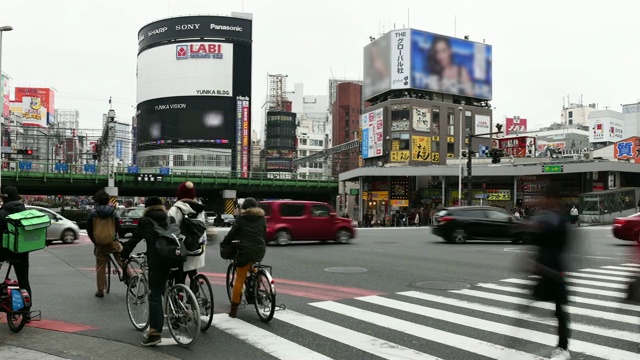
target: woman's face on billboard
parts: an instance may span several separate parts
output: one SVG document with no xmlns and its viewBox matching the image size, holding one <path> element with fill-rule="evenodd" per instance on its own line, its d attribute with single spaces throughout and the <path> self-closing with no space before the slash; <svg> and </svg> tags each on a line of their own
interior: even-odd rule
<svg viewBox="0 0 640 360">
<path fill-rule="evenodd" d="M 443 67 L 447 67 L 451 65 L 451 50 L 449 46 L 446 41 L 440 40 L 435 43 L 434 46 L 438 63 Z"/>
</svg>

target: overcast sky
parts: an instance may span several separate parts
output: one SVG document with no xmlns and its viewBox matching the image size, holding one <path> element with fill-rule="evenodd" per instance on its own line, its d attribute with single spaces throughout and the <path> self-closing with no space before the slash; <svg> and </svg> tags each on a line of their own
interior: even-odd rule
<svg viewBox="0 0 640 360">
<path fill-rule="evenodd" d="M 192 14 L 211 14 L 228 15 L 233 11 L 253 12 L 253 126 L 260 120 L 259 106 L 263 103 L 267 88 L 267 73 L 287 73 L 289 89 L 296 83 L 304 83 L 306 95 L 326 95 L 329 77 L 356 79 L 362 78 L 362 48 L 369 42 L 368 37 L 410 24 L 412 28 L 459 37 L 469 35 L 471 39 L 493 45 L 493 102 L 495 119 L 516 115 L 529 119 L 530 128 L 543 126 L 558 120 L 564 97 L 576 103 L 583 95 L 583 103 L 597 103 L 620 111 L 620 104 L 635 102 L 640 96 L 639 48 L 636 44 L 640 28 L 637 18 L 640 8 L 640 2 L 615 0 L 606 2 L 542 0 L 533 2 L 496 0 L 483 2 L 462 0 L 437 1 L 331 0 L 318 1 L 282 0 L 229 0 L 225 1 L 197 0 L 42 0 L 16 1 L 2 0 L 0 4 L 0 25 L 13 25 L 14 31 L 4 34 L 2 70 L 12 78 L 11 86 L 54 86 L 57 90 L 56 108 L 78 108 L 82 128 L 99 128 L 111 95 L 118 118 L 128 121 L 134 113 L 136 80 L 137 32 L 146 23 L 165 17 Z"/>
</svg>

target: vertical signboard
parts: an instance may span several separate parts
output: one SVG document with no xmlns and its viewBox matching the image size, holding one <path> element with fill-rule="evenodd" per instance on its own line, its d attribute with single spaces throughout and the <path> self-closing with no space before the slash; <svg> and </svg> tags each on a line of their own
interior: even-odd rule
<svg viewBox="0 0 640 360">
<path fill-rule="evenodd" d="M 486 115 L 482 115 L 476 114 L 475 116 L 474 135 L 485 134 L 487 134 L 491 132 L 490 121 L 491 120 L 490 116 Z M 483 136 L 481 137 L 486 137 L 490 135 L 485 135 L 487 136 Z"/>
<path fill-rule="evenodd" d="M 384 108 L 378 109 L 362 115 L 361 120 L 362 138 L 361 147 L 361 151 L 363 159 L 381 156 L 383 155 L 383 138 L 384 128 L 383 124 Z"/>
<path fill-rule="evenodd" d="M 417 131 L 430 132 L 431 128 L 431 109 L 427 108 L 421 108 L 413 107 L 413 129 Z"/>
<path fill-rule="evenodd" d="M 132 145 L 131 149 L 132 155 L 132 164 L 136 165 L 137 157 L 137 117 L 133 115 L 132 120 Z"/>
<path fill-rule="evenodd" d="M 116 140 L 115 143 L 115 148 L 116 158 L 120 160 L 123 160 L 123 141 L 121 140 Z"/>
<path fill-rule="evenodd" d="M 411 160 L 416 161 L 422 161 L 431 162 L 431 137 L 427 136 L 411 136 L 411 143 Z"/>
<path fill-rule="evenodd" d="M 242 118 L 243 102 L 241 97 L 237 97 L 236 100 L 236 140 L 235 144 L 236 150 L 236 171 L 241 171 L 242 157 Z"/>
<path fill-rule="evenodd" d="M 9 89 L 10 89 L 8 76 L 5 74 L 1 74 L 0 81 L 0 94 L 2 94 L 3 100 L 2 112 L 1 116 L 5 118 L 9 118 L 10 106 L 10 96 Z"/>
<path fill-rule="evenodd" d="M 505 125 L 505 136 L 509 136 L 511 134 L 516 134 L 523 133 L 527 131 L 527 119 L 520 118 L 519 116 L 515 116 L 512 118 L 506 118 Z"/>
<path fill-rule="evenodd" d="M 245 98 L 242 102 L 242 130 L 241 163 L 242 177 L 247 177 L 249 170 L 249 99 Z"/>
<path fill-rule="evenodd" d="M 402 89 L 411 87 L 410 71 L 411 67 L 410 59 L 411 55 L 411 30 L 407 29 L 403 30 L 391 31 L 390 35 L 391 37 L 391 89 Z"/>
</svg>

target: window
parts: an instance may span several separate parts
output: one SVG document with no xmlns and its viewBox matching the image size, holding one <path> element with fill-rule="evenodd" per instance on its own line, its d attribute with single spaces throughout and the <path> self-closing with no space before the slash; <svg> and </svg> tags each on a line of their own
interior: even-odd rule
<svg viewBox="0 0 640 360">
<path fill-rule="evenodd" d="M 330 210 L 327 206 L 323 205 L 313 205 L 311 208 L 311 212 L 312 216 L 317 217 L 329 217 L 330 211 Z"/>
<path fill-rule="evenodd" d="M 300 139 L 300 145 L 307 145 L 307 139 Z"/>
<path fill-rule="evenodd" d="M 432 134 L 437 135 L 441 134 L 440 133 L 440 110 L 437 106 L 432 109 L 432 117 L 431 130 Z"/>
<path fill-rule="evenodd" d="M 456 153 L 455 148 L 455 144 L 453 143 L 447 143 L 447 152 L 448 154 L 452 154 Z"/>
<path fill-rule="evenodd" d="M 489 219 L 495 220 L 506 221 L 508 220 L 510 216 L 506 213 L 501 212 L 493 210 L 489 211 L 488 210 L 486 214 Z"/>
<path fill-rule="evenodd" d="M 480 210 L 471 210 L 463 212 L 463 216 L 477 219 L 486 218 L 484 211 Z"/>
<path fill-rule="evenodd" d="M 410 134 L 408 133 L 392 133 L 392 151 L 403 150 L 410 150 Z"/>
<path fill-rule="evenodd" d="M 568 118 L 571 119 L 573 118 L 573 111 L 568 111 Z"/>
<path fill-rule="evenodd" d="M 465 114 L 465 126 L 466 134 L 472 134 L 473 131 L 472 126 L 473 125 L 471 112 L 470 111 L 466 111 Z"/>
<path fill-rule="evenodd" d="M 287 203 L 280 205 L 280 213 L 282 217 L 300 217 L 304 216 L 305 212 L 305 205 L 303 204 Z"/>
<path fill-rule="evenodd" d="M 453 109 L 449 109 L 448 112 L 448 118 L 447 135 L 451 136 L 455 135 L 455 116 L 454 111 Z"/>
</svg>

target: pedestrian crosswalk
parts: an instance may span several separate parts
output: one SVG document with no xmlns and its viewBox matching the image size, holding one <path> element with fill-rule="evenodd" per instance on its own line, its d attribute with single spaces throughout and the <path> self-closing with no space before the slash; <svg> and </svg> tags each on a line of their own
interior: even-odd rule
<svg viewBox="0 0 640 360">
<path fill-rule="evenodd" d="M 531 302 L 529 293 L 536 280 L 534 276 L 518 278 L 507 278 L 494 283 L 480 283 L 465 289 L 445 291 L 412 290 L 382 295 L 365 296 L 346 300 L 313 302 L 299 309 L 278 311 L 270 324 L 263 324 L 258 321 L 233 319 L 224 314 L 215 314 L 213 324 L 216 328 L 277 359 L 462 359 L 466 360 L 481 359 L 548 359 L 557 341 L 554 303 Z M 565 308 L 569 314 L 571 333 L 569 347 L 574 359 L 607 359 L 611 360 L 640 359 L 637 349 L 640 342 L 639 326 L 640 306 L 624 302 L 628 282 L 640 273 L 640 266 L 635 263 L 576 270 L 565 274 L 570 292 L 569 305 Z"/>
</svg>

